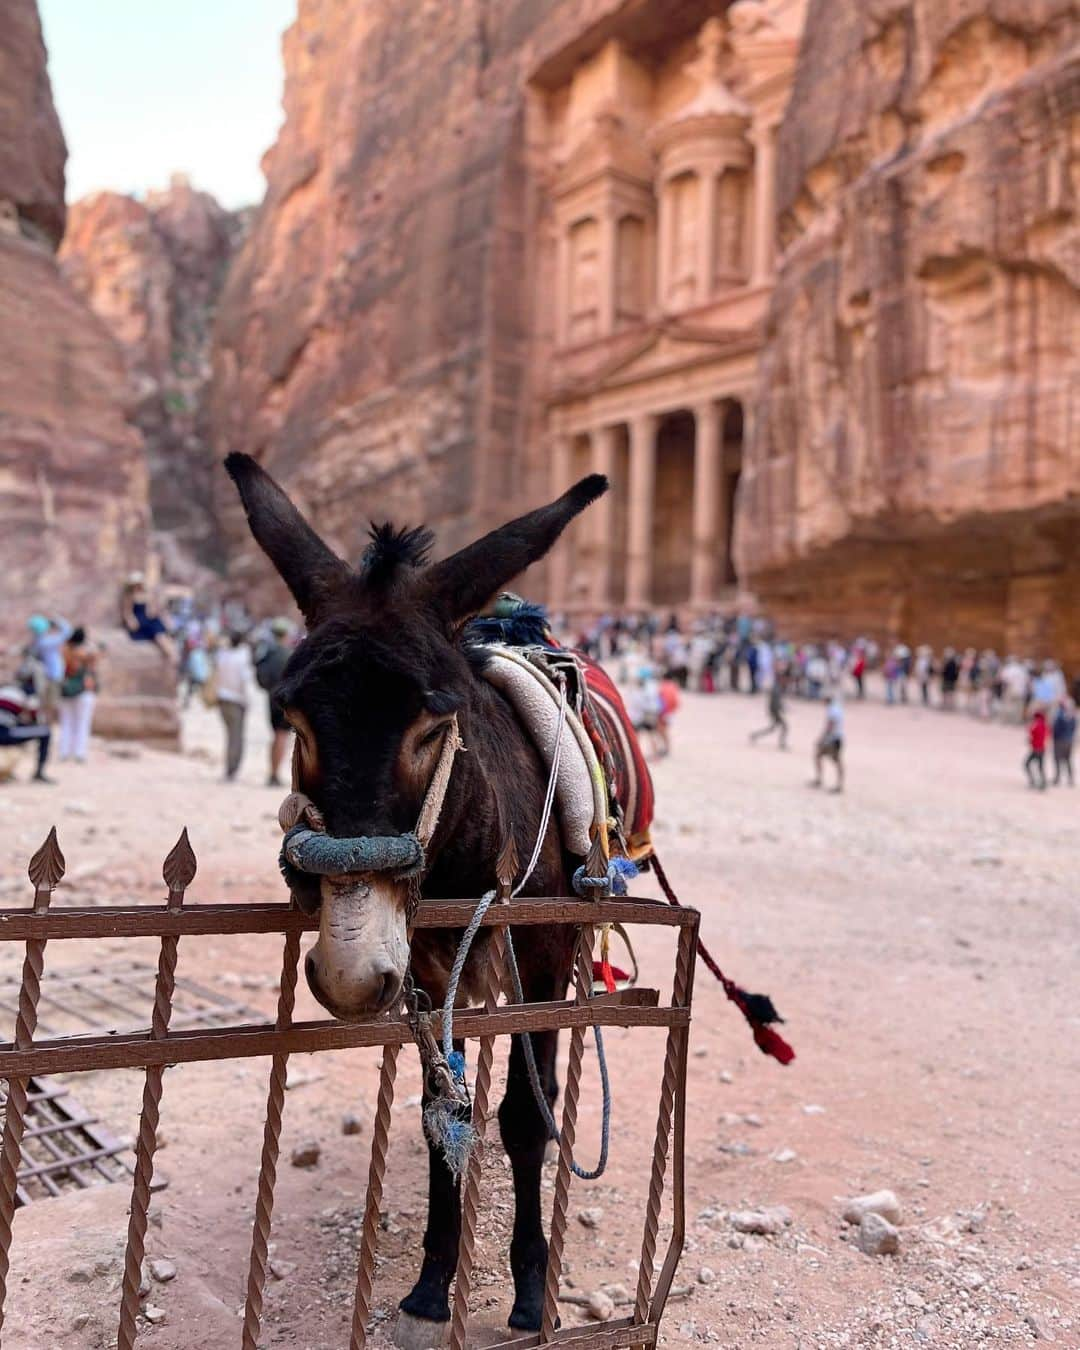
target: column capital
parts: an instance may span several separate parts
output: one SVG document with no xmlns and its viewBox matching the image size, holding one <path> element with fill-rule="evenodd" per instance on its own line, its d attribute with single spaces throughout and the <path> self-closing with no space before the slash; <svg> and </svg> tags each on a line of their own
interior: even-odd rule
<svg viewBox="0 0 1080 1350">
<path fill-rule="evenodd" d="M 721 401 L 715 398 L 706 398 L 700 400 L 692 406 L 692 412 L 696 422 L 699 426 L 705 423 L 718 422 L 722 416 Z"/>
</svg>

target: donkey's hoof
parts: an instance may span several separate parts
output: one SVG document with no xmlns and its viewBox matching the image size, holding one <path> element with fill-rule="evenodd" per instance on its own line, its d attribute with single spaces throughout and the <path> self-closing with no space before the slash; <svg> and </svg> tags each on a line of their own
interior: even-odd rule
<svg viewBox="0 0 1080 1350">
<path fill-rule="evenodd" d="M 514 1330 L 537 1332 L 541 1329 L 542 1321 L 542 1301 L 527 1300 L 515 1303 L 508 1320 L 508 1326 Z M 561 1327 L 561 1319 L 556 1315 L 555 1328 Z"/>
<path fill-rule="evenodd" d="M 438 1321 L 413 1315 L 403 1309 L 399 1309 L 392 1339 L 398 1350 L 437 1350 L 447 1343 L 449 1333 L 449 1320 Z"/>
</svg>

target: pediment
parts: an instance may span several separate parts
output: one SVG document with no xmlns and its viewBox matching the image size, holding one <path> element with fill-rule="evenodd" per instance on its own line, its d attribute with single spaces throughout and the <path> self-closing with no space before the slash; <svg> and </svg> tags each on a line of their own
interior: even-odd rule
<svg viewBox="0 0 1080 1350">
<path fill-rule="evenodd" d="M 636 343 L 623 345 L 614 355 L 609 351 L 589 369 L 581 359 L 585 354 L 579 351 L 574 371 L 567 371 L 557 395 L 561 398 L 575 397 L 585 392 L 594 393 L 642 382 L 758 345 L 760 338 L 757 328 L 719 329 L 681 325 L 670 321 L 645 332 Z"/>
<path fill-rule="evenodd" d="M 653 169 L 652 157 L 642 143 L 641 137 L 634 135 L 617 116 L 609 114 L 597 118 L 558 167 L 553 190 L 557 197 L 565 195 L 587 182 L 603 175 L 621 176 L 647 183 L 651 181 Z"/>
</svg>

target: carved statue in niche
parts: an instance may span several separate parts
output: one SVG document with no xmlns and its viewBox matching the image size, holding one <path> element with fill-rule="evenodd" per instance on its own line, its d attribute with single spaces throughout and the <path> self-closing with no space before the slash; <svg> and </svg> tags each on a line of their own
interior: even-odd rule
<svg viewBox="0 0 1080 1350">
<path fill-rule="evenodd" d="M 693 174 L 685 173 L 672 180 L 667 189 L 670 195 L 670 218 L 671 224 L 669 302 L 673 305 L 692 305 L 696 299 L 699 231 L 698 208 L 699 195 L 697 178 Z"/>
<path fill-rule="evenodd" d="M 716 255 L 714 263 L 716 277 L 721 281 L 735 281 L 745 278 L 745 239 L 746 175 L 741 171 L 729 169 L 723 173 L 717 186 L 715 202 L 716 216 Z"/>
<path fill-rule="evenodd" d="M 626 321 L 634 321 L 643 317 L 645 310 L 646 283 L 645 272 L 645 222 L 638 217 L 625 215 L 618 223 L 617 250 L 617 305 L 618 319 Z"/>
<path fill-rule="evenodd" d="M 577 222 L 571 229 L 570 236 L 568 289 L 569 339 L 572 343 L 588 341 L 596 336 L 598 328 L 600 297 L 599 258 L 599 231 L 597 221 L 591 217 Z"/>
</svg>

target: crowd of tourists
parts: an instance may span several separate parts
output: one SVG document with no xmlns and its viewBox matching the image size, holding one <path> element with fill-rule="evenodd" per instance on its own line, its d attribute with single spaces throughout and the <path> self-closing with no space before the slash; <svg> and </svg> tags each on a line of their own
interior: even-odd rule
<svg viewBox="0 0 1080 1350">
<path fill-rule="evenodd" d="M 267 784 L 282 786 L 282 769 L 289 747 L 289 727 L 272 695 L 299 634 L 299 628 L 282 618 L 254 622 L 242 604 L 232 600 L 200 612 L 187 594 L 174 595 L 163 607 L 155 603 L 141 573 L 127 577 L 120 593 L 119 614 L 121 628 L 132 642 L 152 644 L 175 678 L 178 696 L 187 708 L 194 697 L 220 714 L 223 730 L 224 781 L 235 781 L 244 757 L 247 712 L 254 685 L 265 693 L 271 729 Z M 33 747 L 35 764 L 32 781 L 44 784 L 55 782 L 49 772 L 51 756 L 78 764 L 86 763 L 97 698 L 108 671 L 108 652 L 103 642 L 90 636 L 87 627 L 57 615 L 34 614 L 27 619 L 25 640 L 8 654 L 7 667 L 0 671 L 0 778 L 13 772 L 11 757 Z"/>
<path fill-rule="evenodd" d="M 794 642 L 783 637 L 766 617 L 717 613 L 683 624 L 675 614 L 644 613 L 636 616 L 604 615 L 578 627 L 556 616 L 552 627 L 560 637 L 598 660 L 613 663 L 624 688 L 628 712 L 648 750 L 658 757 L 671 751 L 671 726 L 683 692 L 765 694 L 768 722 L 750 734 L 754 743 L 775 736 L 780 749 L 788 748 L 787 699 L 822 700 L 826 719 L 814 751 L 815 786 L 822 785 L 823 764 L 835 765 L 836 791 L 843 787 L 844 698 L 867 699 L 873 676 L 888 705 L 912 704 L 1027 725 L 1026 777 L 1033 789 L 1074 781 L 1073 754 L 1080 697 L 1080 674 L 1069 685 L 1059 664 L 972 648 L 895 645 L 883 647 L 870 636 L 851 641 Z M 141 574 L 132 574 L 120 590 L 119 618 L 130 641 L 151 644 L 175 675 L 184 707 L 196 698 L 218 712 L 223 728 L 223 780 L 234 782 L 244 759 L 248 709 L 255 685 L 264 692 L 272 732 L 266 783 L 279 787 L 290 731 L 272 695 L 301 631 L 284 618 L 254 620 L 240 601 L 230 600 L 203 611 L 184 592 L 157 606 Z M 86 762 L 95 704 L 107 671 L 104 648 L 82 626 L 55 615 L 34 614 L 27 621 L 26 639 L 0 678 L 0 749 L 35 746 L 34 782 L 51 782 L 47 769 L 56 734 L 58 759 Z M 1052 752 L 1053 779 L 1048 778 L 1046 760 Z"/>
<path fill-rule="evenodd" d="M 1080 697 L 1080 672 L 1069 682 L 1059 663 L 968 647 L 895 644 L 883 646 L 870 636 L 850 641 L 795 642 L 778 633 L 769 619 L 748 614 L 710 615 L 683 624 L 676 615 L 645 613 L 633 616 L 603 615 L 576 630 L 564 620 L 559 627 L 581 648 L 597 659 L 618 663 L 629 686 L 652 691 L 645 707 L 648 720 L 659 718 L 658 692 L 663 684 L 707 694 L 728 692 L 766 695 L 768 723 L 751 735 L 755 741 L 776 735 L 780 749 L 788 746 L 788 728 L 783 706 L 789 696 L 825 703 L 825 725 L 815 747 L 815 785 L 821 785 L 823 761 L 836 764 L 838 788 L 843 786 L 842 757 L 845 697 L 861 701 L 870 696 L 872 675 L 887 705 L 911 704 L 967 714 L 983 720 L 1026 724 L 1028 744 L 1025 772 L 1032 788 L 1073 782 L 1073 754 Z M 1045 758 L 1052 748 L 1054 777 L 1048 781 Z"/>
</svg>

